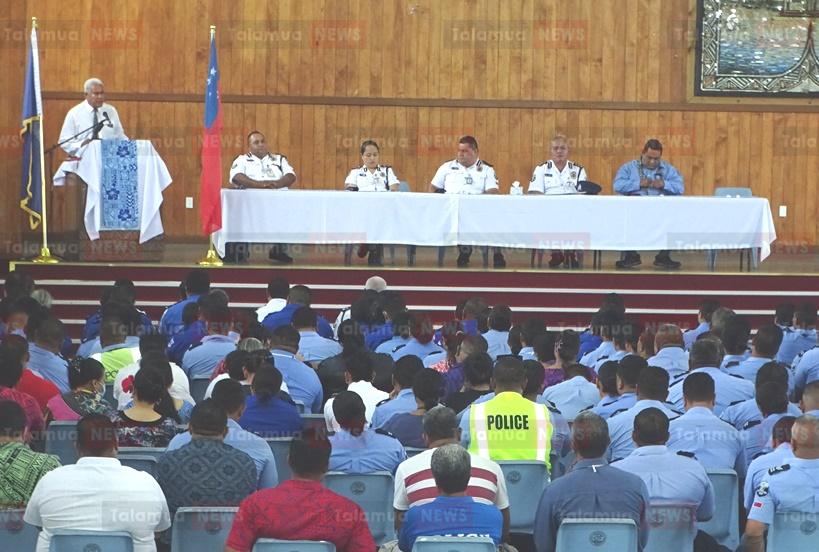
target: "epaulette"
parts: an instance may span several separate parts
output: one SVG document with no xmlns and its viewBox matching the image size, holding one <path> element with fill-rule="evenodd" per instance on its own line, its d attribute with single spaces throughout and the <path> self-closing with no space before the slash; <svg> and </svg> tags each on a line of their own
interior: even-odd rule
<svg viewBox="0 0 819 552">
<path fill-rule="evenodd" d="M 761 420 L 752 420 L 745 423 L 742 429 L 744 430 L 748 430 L 756 426 L 761 424 Z"/>
<path fill-rule="evenodd" d="M 484 165 L 486 166 L 494 169 L 493 165 L 483 160 L 479 160 L 478 165 L 478 170 L 480 170 L 482 165 Z"/>
<path fill-rule="evenodd" d="M 677 377 L 674 381 L 670 382 L 669 387 L 669 388 L 683 381 L 688 374 L 688 372 Z"/>
<path fill-rule="evenodd" d="M 746 402 L 743 400 L 738 400 L 733 402 L 728 405 L 729 407 L 737 405 Z"/>
<path fill-rule="evenodd" d="M 628 408 L 625 408 L 617 410 L 610 414 L 610 418 L 612 418 L 618 414 L 624 412 L 628 410 Z"/>
<path fill-rule="evenodd" d="M 767 454 L 768 454 L 768 451 L 761 451 L 752 456 L 752 460 L 754 460 L 758 458 Z"/>
<path fill-rule="evenodd" d="M 735 374 L 728 373 L 728 375 L 733 377 L 745 380 L 742 376 Z"/>
<path fill-rule="evenodd" d="M 390 398 L 386 398 L 388 399 L 384 399 L 376 404 L 376 407 L 380 406 L 387 403 L 393 399 Z"/>
<path fill-rule="evenodd" d="M 397 439 L 397 437 L 391 433 L 387 431 L 382 428 L 377 428 L 376 430 L 375 428 L 375 433 L 382 435 L 384 435 L 392 438 Z"/>
<path fill-rule="evenodd" d="M 553 166 L 553 162 L 550 160 L 551 161 L 547 161 L 546 165 L 546 169 L 551 169 Z"/>
<path fill-rule="evenodd" d="M 736 361 L 731 361 L 726 364 L 725 367 L 726 369 L 731 367 L 736 366 L 740 364 L 740 361 L 738 361 L 734 360 Z"/>
<path fill-rule="evenodd" d="M 677 455 L 693 459 L 696 459 L 695 453 L 687 451 L 677 451 L 676 453 Z"/>
<path fill-rule="evenodd" d="M 775 475 L 789 470 L 790 469 L 790 465 L 788 464 L 784 464 L 779 466 L 770 468 L 768 471 L 769 476 L 770 475 Z"/>
<path fill-rule="evenodd" d="M 204 343 L 201 341 L 198 342 L 190 345 L 187 350 L 190 351 L 202 345 Z"/>
<path fill-rule="evenodd" d="M 580 410 L 580 412 L 584 412 L 589 411 L 594 408 L 595 405 L 590 405 L 592 406 L 589 406 Z"/>
<path fill-rule="evenodd" d="M 549 411 L 556 414 L 560 414 L 562 417 L 562 412 L 550 401 L 547 400 L 545 404 L 544 405 Z"/>
</svg>

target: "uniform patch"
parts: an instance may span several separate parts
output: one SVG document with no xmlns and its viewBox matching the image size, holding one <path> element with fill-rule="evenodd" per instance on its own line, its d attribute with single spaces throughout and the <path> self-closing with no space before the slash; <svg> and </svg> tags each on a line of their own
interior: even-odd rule
<svg viewBox="0 0 819 552">
<path fill-rule="evenodd" d="M 769 486 L 767 482 L 763 481 L 757 488 L 756 492 L 756 496 L 760 497 L 764 497 L 768 495 L 769 491 Z"/>
<path fill-rule="evenodd" d="M 753 504 L 753 508 L 762 508 L 762 506 L 763 506 L 761 502 L 754 502 Z"/>
<path fill-rule="evenodd" d="M 768 470 L 768 475 L 773 475 L 787 471 L 791 468 L 789 464 L 784 464 L 782 465 L 777 467 L 773 467 Z"/>
</svg>

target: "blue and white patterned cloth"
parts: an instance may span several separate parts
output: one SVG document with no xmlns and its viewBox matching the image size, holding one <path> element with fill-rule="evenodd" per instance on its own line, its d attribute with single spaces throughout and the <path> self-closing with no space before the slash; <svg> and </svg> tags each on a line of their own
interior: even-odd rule
<svg viewBox="0 0 819 552">
<path fill-rule="evenodd" d="M 136 142 L 128 140 L 106 140 L 101 142 L 102 154 L 102 167 L 101 190 L 102 215 L 101 230 L 140 230 L 140 224 L 137 157 Z"/>
</svg>

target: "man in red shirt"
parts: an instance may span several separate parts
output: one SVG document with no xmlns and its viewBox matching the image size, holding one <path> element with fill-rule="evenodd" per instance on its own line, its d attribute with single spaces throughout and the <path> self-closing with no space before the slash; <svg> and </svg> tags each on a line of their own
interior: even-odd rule
<svg viewBox="0 0 819 552">
<path fill-rule="evenodd" d="M 288 461 L 294 477 L 274 488 L 257 491 L 241 503 L 226 544 L 225 552 L 250 552 L 257 539 L 266 538 L 293 540 L 329 541 L 333 543 L 339 552 L 370 552 L 376 550 L 363 510 L 353 502 L 329 490 L 322 485 L 321 480 L 328 468 L 331 446 L 324 433 L 309 428 L 291 442 Z"/>
<path fill-rule="evenodd" d="M 23 368 L 23 372 L 19 382 L 15 387 L 16 390 L 31 396 L 36 400 L 42 411 L 45 411 L 48 401 L 55 396 L 61 394 L 56 385 L 40 376 L 28 368 L 28 343 L 22 336 L 14 335 L 7 335 L 3 340 L 3 345 L 8 347 L 19 354 L 22 360 Z"/>
</svg>

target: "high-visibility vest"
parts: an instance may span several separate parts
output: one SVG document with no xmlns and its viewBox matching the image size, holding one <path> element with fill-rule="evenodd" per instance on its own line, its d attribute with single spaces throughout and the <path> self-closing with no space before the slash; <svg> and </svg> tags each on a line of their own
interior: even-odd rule
<svg viewBox="0 0 819 552">
<path fill-rule="evenodd" d="M 113 383 L 119 370 L 125 367 L 140 361 L 141 355 L 138 347 L 125 347 L 108 351 L 94 354 L 89 357 L 97 360 L 103 364 L 106 383 Z"/>
<path fill-rule="evenodd" d="M 471 406 L 469 423 L 470 431 L 469 451 L 495 461 L 518 460 L 530 460 L 543 461 L 550 469 L 551 440 L 553 429 L 549 411 L 545 405 L 535 403 L 515 392 L 503 392 L 491 400 Z"/>
</svg>

